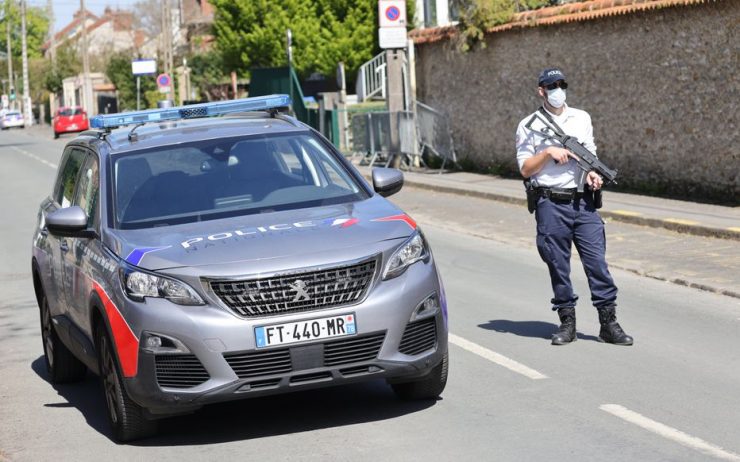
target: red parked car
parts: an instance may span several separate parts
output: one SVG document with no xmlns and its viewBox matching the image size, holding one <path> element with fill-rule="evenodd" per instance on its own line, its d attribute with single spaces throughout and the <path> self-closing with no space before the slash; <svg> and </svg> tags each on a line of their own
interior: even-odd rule
<svg viewBox="0 0 740 462">
<path fill-rule="evenodd" d="M 64 107 L 59 108 L 53 120 L 54 138 L 58 138 L 61 133 L 80 132 L 89 129 L 89 121 L 86 112 L 80 107 Z"/>
</svg>

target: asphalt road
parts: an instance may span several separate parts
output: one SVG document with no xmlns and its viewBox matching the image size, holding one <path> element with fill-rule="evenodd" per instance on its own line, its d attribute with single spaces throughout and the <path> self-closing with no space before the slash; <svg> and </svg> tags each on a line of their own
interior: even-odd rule
<svg viewBox="0 0 740 462">
<path fill-rule="evenodd" d="M 270 460 L 502 460 L 642 460 L 657 461 L 740 460 L 740 305 L 736 299 L 639 276 L 619 269 L 612 270 L 620 289 L 620 323 L 636 339 L 634 347 L 617 347 L 597 342 L 598 324 L 596 312 L 585 303 L 588 291 L 577 262 L 573 262 L 578 293 L 583 294 L 578 316 L 579 342 L 565 347 L 551 347 L 548 338 L 556 326 L 556 316 L 548 310 L 549 291 L 546 271 L 535 250 L 520 235 L 501 233 L 492 236 L 450 224 L 449 215 L 423 203 L 424 193 L 409 188 L 394 199 L 418 218 L 432 245 L 445 282 L 450 304 L 452 341 L 450 379 L 442 400 L 410 404 L 399 401 L 382 382 L 273 397 L 210 407 L 194 415 L 165 420 L 159 437 L 126 446 L 112 443 L 106 426 L 103 400 L 96 376 L 76 385 L 51 386 L 44 368 L 38 318 L 30 277 L 30 245 L 38 204 L 51 188 L 63 143 L 48 140 L 36 130 L 33 137 L 21 132 L 0 133 L 0 393 L 0 461 L 53 460 L 175 460 L 251 459 Z M 507 221 L 513 206 L 487 201 L 487 211 Z M 460 208 L 460 213 L 476 214 L 475 202 Z"/>
</svg>

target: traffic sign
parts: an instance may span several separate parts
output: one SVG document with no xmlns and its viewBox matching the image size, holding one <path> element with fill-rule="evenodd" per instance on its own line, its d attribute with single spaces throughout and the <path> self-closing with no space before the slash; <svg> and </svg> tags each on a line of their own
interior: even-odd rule
<svg viewBox="0 0 740 462">
<path fill-rule="evenodd" d="M 383 49 L 388 49 L 405 48 L 408 44 L 407 34 L 405 28 L 389 27 L 383 27 L 378 29 L 379 37 L 379 46 Z"/>
<path fill-rule="evenodd" d="M 405 0 L 379 0 L 378 4 L 379 8 L 379 27 L 383 28 L 388 27 L 401 27 L 405 28 L 407 24 L 406 11 L 406 4 Z"/>
<path fill-rule="evenodd" d="M 165 73 L 157 75 L 156 82 L 161 93 L 169 93 L 171 89 L 172 81 L 171 77 Z"/>
<path fill-rule="evenodd" d="M 163 74 L 159 74 L 156 80 L 158 86 L 161 87 L 166 87 L 171 85 L 171 79 L 169 75 L 165 73 L 161 73 Z"/>
<path fill-rule="evenodd" d="M 152 74 L 156 73 L 156 60 L 150 59 L 144 59 L 140 60 L 136 60 L 132 61 L 132 73 L 135 75 L 141 75 Z"/>
</svg>

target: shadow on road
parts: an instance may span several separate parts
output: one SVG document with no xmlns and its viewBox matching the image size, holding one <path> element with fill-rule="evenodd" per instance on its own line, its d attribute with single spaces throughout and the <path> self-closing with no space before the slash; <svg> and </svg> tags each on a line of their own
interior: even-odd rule
<svg viewBox="0 0 740 462">
<path fill-rule="evenodd" d="M 383 380 L 359 384 L 355 384 L 268 397 L 249 399 L 207 406 L 195 414 L 159 420 L 159 435 L 153 438 L 130 443 L 137 446 L 171 446 L 219 443 L 283 435 L 389 419 L 424 410 L 434 405 L 435 401 L 404 402 L 398 399 Z M 79 410 L 92 428 L 110 438 L 104 400 L 97 377 L 89 373 L 86 380 L 77 384 L 54 385 L 54 389 L 72 406 Z M 44 380 L 49 380 L 43 356 L 32 362 L 32 369 Z M 63 403 L 49 403 L 46 407 L 68 407 Z"/>
<path fill-rule="evenodd" d="M 557 329 L 558 325 L 551 323 L 540 321 L 522 321 L 500 320 L 491 320 L 484 324 L 479 324 L 478 327 L 488 330 L 491 330 L 502 333 L 511 333 L 519 336 L 546 339 L 550 339 L 552 335 Z M 577 338 L 583 340 L 599 341 L 597 336 L 588 335 L 578 332 Z"/>
</svg>

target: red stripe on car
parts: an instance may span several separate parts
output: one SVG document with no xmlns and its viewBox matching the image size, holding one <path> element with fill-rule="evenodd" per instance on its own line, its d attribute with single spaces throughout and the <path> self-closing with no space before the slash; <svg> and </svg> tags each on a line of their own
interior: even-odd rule
<svg viewBox="0 0 740 462">
<path fill-rule="evenodd" d="M 134 377 L 137 373 L 139 341 L 125 320 L 116 306 L 105 291 L 97 282 L 93 281 L 94 288 L 102 301 L 107 315 L 121 367 L 124 377 Z"/>
<path fill-rule="evenodd" d="M 417 228 L 416 222 L 409 216 L 405 214 L 396 215 L 387 217 L 379 218 L 372 220 L 373 221 L 385 222 L 392 221 L 402 221 L 409 225 L 413 231 Z"/>
</svg>

